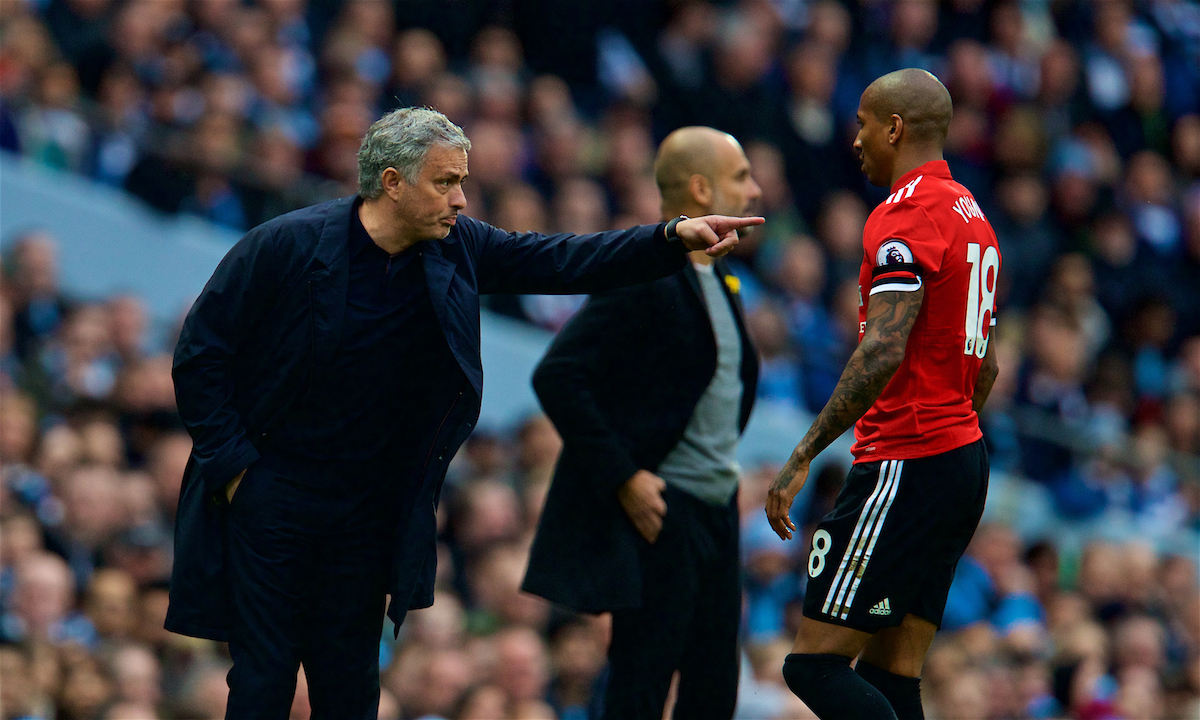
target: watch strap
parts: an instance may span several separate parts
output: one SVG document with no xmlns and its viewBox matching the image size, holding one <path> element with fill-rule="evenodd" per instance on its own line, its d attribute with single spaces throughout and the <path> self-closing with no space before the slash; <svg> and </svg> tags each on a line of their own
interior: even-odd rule
<svg viewBox="0 0 1200 720">
<path fill-rule="evenodd" d="M 670 242 L 675 242 L 679 240 L 676 230 L 678 223 L 683 220 L 690 219 L 685 215 L 681 215 L 667 222 L 664 232 L 665 238 Z"/>
</svg>

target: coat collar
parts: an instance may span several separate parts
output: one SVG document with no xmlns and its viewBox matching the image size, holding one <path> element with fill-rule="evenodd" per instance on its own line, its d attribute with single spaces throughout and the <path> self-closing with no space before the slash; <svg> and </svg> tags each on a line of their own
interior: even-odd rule
<svg viewBox="0 0 1200 720">
<path fill-rule="evenodd" d="M 684 270 L 684 276 L 689 286 L 701 304 L 707 307 L 706 302 L 700 282 L 698 272 L 689 257 L 689 259 Z M 724 287 L 725 278 L 729 271 L 727 263 L 721 258 L 717 258 L 713 266 L 715 275 L 721 282 Z"/>
<path fill-rule="evenodd" d="M 321 233 L 314 256 L 316 260 L 326 267 L 332 267 L 348 250 L 347 238 L 350 231 L 350 214 L 358 204 L 359 195 L 352 195 L 329 203 L 325 215 Z M 446 282 L 439 286 L 443 294 L 456 264 L 444 256 L 443 246 L 458 242 L 457 234 L 458 228 L 454 228 L 447 237 L 439 241 L 429 241 L 424 244 L 425 267 L 428 273 L 432 268 L 435 275 Z"/>
<path fill-rule="evenodd" d="M 348 247 L 347 239 L 350 227 L 350 213 L 354 206 L 358 195 L 353 195 L 331 202 L 327 207 L 320 237 L 314 256 L 316 260 L 326 267 L 331 267 L 343 256 L 347 253 Z"/>
</svg>

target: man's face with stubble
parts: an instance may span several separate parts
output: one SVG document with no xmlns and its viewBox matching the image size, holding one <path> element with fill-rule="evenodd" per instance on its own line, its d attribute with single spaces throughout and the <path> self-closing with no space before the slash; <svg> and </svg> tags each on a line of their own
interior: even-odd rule
<svg viewBox="0 0 1200 720">
<path fill-rule="evenodd" d="M 715 165 L 712 180 L 713 187 L 712 200 L 707 212 L 711 214 L 745 217 L 753 214 L 762 195 L 762 191 L 751 175 L 750 163 L 739 145 L 731 139 L 729 143 L 721 143 Z"/>
<path fill-rule="evenodd" d="M 397 186 L 399 190 L 396 206 L 396 218 L 409 236 L 418 241 L 444 239 L 457 222 L 458 213 L 466 207 L 466 198 L 461 185 L 467 177 L 467 153 L 459 148 L 435 144 L 428 150 L 416 182 L 410 185 L 403 178 Z"/>
</svg>

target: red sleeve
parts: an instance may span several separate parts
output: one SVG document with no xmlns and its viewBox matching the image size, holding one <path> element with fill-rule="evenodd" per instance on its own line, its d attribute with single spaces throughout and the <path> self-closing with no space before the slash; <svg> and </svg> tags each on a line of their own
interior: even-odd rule
<svg viewBox="0 0 1200 720">
<path fill-rule="evenodd" d="M 870 294 L 887 291 L 914 291 L 922 287 L 923 279 L 939 272 L 945 250 L 945 244 L 937 227 L 923 208 L 911 204 L 889 212 L 880 219 L 879 226 L 872 236 L 864 238 L 866 255 L 873 267 Z"/>
</svg>

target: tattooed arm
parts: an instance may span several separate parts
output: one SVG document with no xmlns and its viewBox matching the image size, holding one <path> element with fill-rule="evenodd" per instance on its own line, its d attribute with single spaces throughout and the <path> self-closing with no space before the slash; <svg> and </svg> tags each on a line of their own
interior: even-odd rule
<svg viewBox="0 0 1200 720">
<path fill-rule="evenodd" d="M 995 353 L 995 344 L 989 340 L 988 346 L 980 369 L 972 399 L 973 410 L 977 413 L 981 412 L 987 400 L 998 374 L 998 363 Z"/>
<path fill-rule="evenodd" d="M 766 511 L 772 527 L 781 538 L 789 540 L 795 527 L 788 515 L 793 499 L 806 482 L 810 461 L 855 423 L 878 398 L 903 361 L 907 341 L 923 302 L 924 287 L 912 292 L 886 291 L 870 297 L 864 337 L 851 357 L 831 397 L 789 459 L 769 490 Z"/>
</svg>

